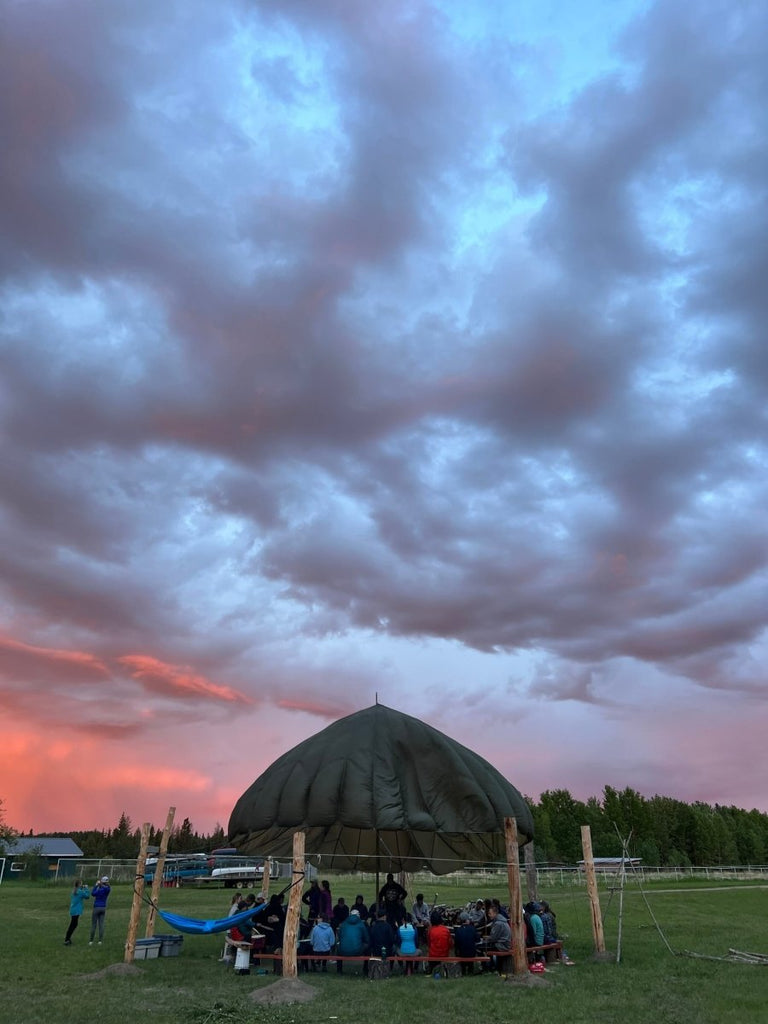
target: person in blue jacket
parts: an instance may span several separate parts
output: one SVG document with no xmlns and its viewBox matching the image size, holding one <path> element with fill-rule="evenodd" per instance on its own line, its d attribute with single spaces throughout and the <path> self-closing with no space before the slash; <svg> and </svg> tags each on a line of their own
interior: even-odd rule
<svg viewBox="0 0 768 1024">
<path fill-rule="evenodd" d="M 94 901 L 92 915 L 89 945 L 92 945 L 97 928 L 99 936 L 98 941 L 102 945 L 107 902 L 111 889 L 108 876 L 103 876 L 94 886 L 91 893 Z"/>
<path fill-rule="evenodd" d="M 68 945 L 72 945 L 72 935 L 78 926 L 80 917 L 82 913 L 84 900 L 90 898 L 90 889 L 80 880 L 76 880 L 73 884 L 73 888 L 71 893 L 69 910 L 70 916 L 70 921 L 63 944 Z"/>
<path fill-rule="evenodd" d="M 349 916 L 340 926 L 338 931 L 337 952 L 340 957 L 349 956 L 359 956 L 368 952 L 370 940 L 368 928 L 357 910 L 352 909 Z M 337 972 L 342 974 L 343 966 L 342 959 L 337 959 Z"/>
</svg>

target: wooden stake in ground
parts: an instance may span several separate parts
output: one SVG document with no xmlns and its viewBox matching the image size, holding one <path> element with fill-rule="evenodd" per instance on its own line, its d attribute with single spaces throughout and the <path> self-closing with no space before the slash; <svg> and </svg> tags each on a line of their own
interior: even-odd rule
<svg viewBox="0 0 768 1024">
<path fill-rule="evenodd" d="M 141 831 L 140 849 L 136 869 L 136 875 L 134 883 L 134 892 L 129 921 L 128 931 L 125 946 L 124 961 L 131 964 L 134 959 L 137 932 L 140 919 L 148 845 L 150 823 L 143 823 Z"/>
<path fill-rule="evenodd" d="M 597 886 L 591 840 L 591 828 L 585 824 L 581 829 L 582 846 L 584 857 L 584 863 L 587 891 L 590 902 L 593 935 L 596 953 L 600 954 L 605 953 L 605 945 L 603 927 Z"/>
<path fill-rule="evenodd" d="M 522 913 L 522 904 L 519 863 L 519 850 L 516 820 L 510 817 L 505 817 L 504 822 L 510 904 L 509 908 L 512 943 L 513 966 L 515 975 L 521 975 L 527 973 L 527 962 L 525 928 Z"/>
<path fill-rule="evenodd" d="M 535 860 L 534 843 L 530 842 L 523 847 L 526 878 L 526 886 L 529 901 L 538 901 L 538 878 Z"/>
<path fill-rule="evenodd" d="M 305 832 L 296 832 L 293 836 L 293 885 L 290 891 L 284 934 L 283 949 L 283 977 L 297 978 L 297 940 L 300 914 L 302 891 L 302 879 L 305 869 Z"/>
<path fill-rule="evenodd" d="M 153 879 L 151 894 L 151 904 L 146 924 L 145 937 L 150 938 L 154 936 L 156 917 L 156 905 L 162 881 L 167 850 L 175 814 L 175 807 L 170 807 L 162 836 Z"/>
<path fill-rule="evenodd" d="M 262 890 L 265 900 L 269 901 L 269 892 L 271 868 L 271 857 L 266 857 L 263 863 L 262 876 Z"/>
</svg>

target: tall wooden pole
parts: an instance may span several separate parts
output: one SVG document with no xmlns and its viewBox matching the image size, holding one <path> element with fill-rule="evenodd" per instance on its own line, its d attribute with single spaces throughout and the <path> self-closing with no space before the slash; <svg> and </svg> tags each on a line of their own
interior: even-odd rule
<svg viewBox="0 0 768 1024">
<path fill-rule="evenodd" d="M 270 878 L 271 870 L 271 857 L 264 858 L 262 874 L 262 890 L 265 900 L 268 901 L 269 897 Z"/>
<path fill-rule="evenodd" d="M 593 935 L 596 953 L 600 954 L 605 952 L 604 933 L 597 886 L 591 840 L 591 828 L 585 824 L 581 829 L 581 834 L 587 891 L 590 902 Z"/>
<path fill-rule="evenodd" d="M 170 807 L 168 813 L 164 830 L 162 836 L 153 878 L 151 894 L 151 903 L 146 925 L 145 937 L 150 938 L 154 936 L 154 932 L 156 920 L 156 904 L 162 882 L 167 851 L 175 814 L 175 807 Z"/>
<path fill-rule="evenodd" d="M 626 876 L 625 864 L 628 851 L 625 846 L 622 851 L 622 862 L 620 876 L 619 908 L 618 915 L 617 945 L 616 948 L 616 963 L 620 963 L 621 959 L 622 928 L 623 924 L 623 914 L 624 892 Z"/>
<path fill-rule="evenodd" d="M 535 861 L 534 842 L 529 842 L 523 847 L 525 868 L 527 893 L 529 901 L 538 901 L 538 879 Z"/>
<path fill-rule="evenodd" d="M 527 973 L 527 961 L 524 920 L 523 922 L 519 862 L 519 850 L 516 820 L 511 817 L 505 817 L 504 823 L 508 878 L 509 896 L 510 900 L 509 909 L 512 938 L 512 950 L 514 974 L 519 975 Z"/>
<path fill-rule="evenodd" d="M 283 947 L 283 977 L 297 978 L 297 940 L 301 905 L 302 889 L 301 879 L 305 869 L 305 833 L 300 831 L 293 834 L 293 885 L 290 891 L 285 927 Z"/>
<path fill-rule="evenodd" d="M 140 849 L 136 869 L 136 877 L 134 883 L 134 892 L 129 921 L 128 931 L 125 946 L 124 959 L 126 963 L 133 963 L 136 941 L 136 936 L 140 919 L 148 845 L 150 823 L 143 823 L 141 831 Z"/>
</svg>

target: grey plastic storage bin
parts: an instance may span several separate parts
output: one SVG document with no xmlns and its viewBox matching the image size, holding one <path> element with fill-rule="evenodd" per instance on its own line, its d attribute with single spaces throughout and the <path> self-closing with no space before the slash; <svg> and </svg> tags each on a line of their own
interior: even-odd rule
<svg viewBox="0 0 768 1024">
<path fill-rule="evenodd" d="M 135 945 L 134 960 L 158 958 L 162 942 L 160 938 L 151 938 L 137 939 Z"/>
<path fill-rule="evenodd" d="M 180 952 L 183 941 L 183 935 L 170 934 L 168 935 L 159 935 L 154 938 L 161 940 L 160 956 L 165 957 L 178 956 Z"/>
</svg>

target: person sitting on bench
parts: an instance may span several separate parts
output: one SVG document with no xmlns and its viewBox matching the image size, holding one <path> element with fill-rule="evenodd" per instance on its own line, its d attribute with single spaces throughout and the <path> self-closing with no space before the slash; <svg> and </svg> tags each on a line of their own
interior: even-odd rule
<svg viewBox="0 0 768 1024">
<path fill-rule="evenodd" d="M 477 945 L 479 936 L 475 927 L 471 921 L 469 913 L 465 911 L 460 914 L 459 925 L 454 931 L 454 943 L 456 956 L 464 958 L 472 958 L 478 955 Z M 462 962 L 460 966 L 462 975 L 473 973 L 474 964 L 467 962 Z"/>
<path fill-rule="evenodd" d="M 490 925 L 486 947 L 487 951 L 492 954 L 492 969 L 501 973 L 508 963 L 510 958 L 512 945 L 511 929 L 508 921 L 502 915 L 497 907 L 491 906 L 488 912 Z"/>
</svg>

